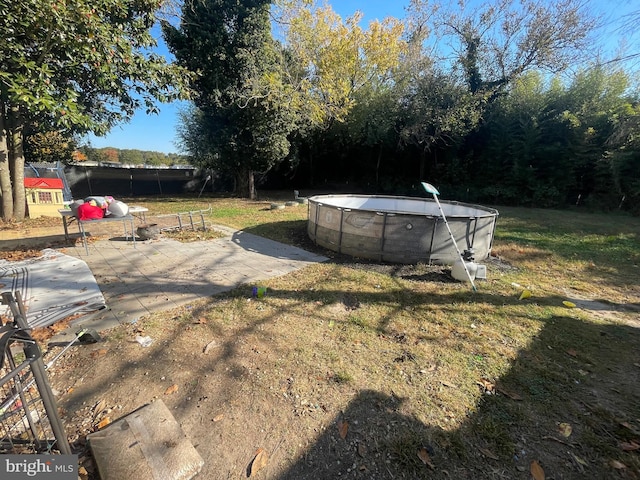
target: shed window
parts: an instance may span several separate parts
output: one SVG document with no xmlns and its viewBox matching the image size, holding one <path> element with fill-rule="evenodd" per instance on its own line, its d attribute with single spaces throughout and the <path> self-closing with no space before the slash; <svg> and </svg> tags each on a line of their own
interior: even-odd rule
<svg viewBox="0 0 640 480">
<path fill-rule="evenodd" d="M 52 194 L 51 192 L 45 192 L 42 191 L 38 192 L 39 203 L 53 203 L 53 199 Z"/>
</svg>

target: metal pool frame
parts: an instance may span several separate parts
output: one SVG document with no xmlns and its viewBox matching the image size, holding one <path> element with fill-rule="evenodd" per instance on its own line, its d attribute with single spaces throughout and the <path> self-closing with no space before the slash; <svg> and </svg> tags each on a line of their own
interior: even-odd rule
<svg viewBox="0 0 640 480">
<path fill-rule="evenodd" d="M 387 196 L 344 194 L 340 195 L 317 195 L 308 198 L 308 235 L 314 243 L 338 253 L 382 262 L 412 264 L 421 263 L 451 265 L 459 258 L 443 219 L 434 200 L 420 197 Z M 476 261 L 481 261 L 490 255 L 498 214 L 496 209 L 452 201 L 440 201 L 459 250 L 473 249 Z"/>
</svg>

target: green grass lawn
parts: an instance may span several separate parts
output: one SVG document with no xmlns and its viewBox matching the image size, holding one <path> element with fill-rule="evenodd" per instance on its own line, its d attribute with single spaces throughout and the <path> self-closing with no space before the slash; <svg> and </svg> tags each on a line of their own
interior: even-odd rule
<svg viewBox="0 0 640 480">
<path fill-rule="evenodd" d="M 315 379 L 323 378 L 343 395 L 334 408 L 348 409 L 354 392 L 376 392 L 402 400 L 402 418 L 411 418 L 410 428 L 386 436 L 382 446 L 408 478 L 455 472 L 467 478 L 526 478 L 537 464 L 552 478 L 607 478 L 640 475 L 640 411 L 638 401 L 640 394 L 640 219 L 614 214 L 498 207 L 500 214 L 486 281 L 479 281 L 477 294 L 462 284 L 445 281 L 419 281 L 329 262 L 266 283 L 269 293 L 259 310 L 251 303 L 235 301 L 245 293 L 240 291 L 211 302 L 210 324 L 221 330 L 261 325 L 282 347 L 280 362 L 309 380 L 299 383 L 300 396 L 309 396 L 317 387 Z M 272 198 L 254 202 L 239 199 L 213 198 L 188 205 L 195 209 L 212 204 L 212 221 L 284 242 L 304 244 L 307 213 L 304 205 L 278 210 L 269 209 Z M 434 471 L 416 454 L 426 443 L 433 452 Z M 148 203 L 150 210 L 169 208 L 171 202 Z M 566 308 L 565 299 L 578 303 L 579 308 Z M 523 289 L 531 291 L 531 297 L 519 300 Z"/>
<path fill-rule="evenodd" d="M 268 294 L 260 300 L 250 299 L 249 285 L 205 300 L 186 309 L 155 315 L 137 325 L 164 346 L 162 355 L 179 363 L 189 342 L 216 340 L 222 353 L 208 366 L 222 386 L 206 394 L 234 407 L 237 418 L 270 418 L 274 426 L 280 462 L 273 461 L 272 478 L 395 478 L 534 478 L 577 479 L 639 478 L 640 465 L 640 218 L 611 214 L 500 207 L 492 257 L 486 260 L 487 280 L 477 282 L 478 291 L 450 279 L 446 270 L 418 264 L 409 270 L 368 268 L 366 262 L 330 261 L 263 282 Z M 306 235 L 307 208 L 303 205 L 273 211 L 269 204 L 282 198 L 265 198 L 260 201 L 213 197 L 198 199 L 134 199 L 155 214 L 211 208 L 211 222 L 313 249 Z M 200 369 L 184 379 L 185 386 L 201 382 Z M 248 438 L 260 427 L 251 420 L 244 425 Z M 112 348 L 123 348 L 123 339 L 114 334 Z M 571 300 L 578 307 L 570 309 L 562 303 Z M 520 299 L 526 289 L 532 296 Z M 341 440 L 345 425 L 351 427 Z"/>
</svg>

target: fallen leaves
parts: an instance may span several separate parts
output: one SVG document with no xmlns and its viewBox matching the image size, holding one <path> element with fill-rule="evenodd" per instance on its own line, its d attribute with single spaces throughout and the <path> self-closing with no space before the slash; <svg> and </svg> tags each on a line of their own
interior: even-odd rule
<svg viewBox="0 0 640 480">
<path fill-rule="evenodd" d="M 619 461 L 615 460 L 611 460 L 610 462 L 610 466 L 615 469 L 618 470 L 624 470 L 628 467 L 625 464 Z"/>
<path fill-rule="evenodd" d="M 476 381 L 476 384 L 480 386 L 484 394 L 485 393 L 490 394 L 495 393 L 495 386 L 492 382 L 487 379 L 483 378 L 479 379 L 481 380 Z"/>
<path fill-rule="evenodd" d="M 9 262 L 14 262 L 21 261 L 32 258 L 38 258 L 42 256 L 42 253 L 40 249 L 28 249 L 18 249 L 5 251 L 5 250 L 0 251 L 0 259 L 5 260 Z"/>
<path fill-rule="evenodd" d="M 526 290 L 523 290 L 519 298 L 519 300 L 530 298 L 531 296 L 532 295 L 530 290 L 524 289 Z"/>
<path fill-rule="evenodd" d="M 218 347 L 220 345 L 217 343 L 218 342 L 214 340 L 210 342 L 204 347 L 203 352 L 204 354 L 208 354 L 211 350 Z"/>
<path fill-rule="evenodd" d="M 253 458 L 250 463 L 247 469 L 247 476 L 250 477 L 254 476 L 256 473 L 267 465 L 269 457 L 267 452 L 263 448 L 259 448 L 255 453 Z"/>
<path fill-rule="evenodd" d="M 105 414 L 101 419 L 100 417 L 104 414 L 110 412 L 107 408 L 107 402 L 103 399 L 102 399 L 96 403 L 92 410 L 93 422 L 98 430 L 102 429 L 111 423 L 111 418 Z M 95 424 L 96 420 L 99 423 Z"/>
<path fill-rule="evenodd" d="M 108 417 L 104 417 L 97 425 L 97 427 L 99 430 L 105 427 L 111 423 L 111 419 Z"/>
<path fill-rule="evenodd" d="M 496 391 L 509 398 L 512 400 L 518 401 L 522 401 L 522 397 L 520 395 L 505 388 L 500 385 L 496 385 Z"/>
<path fill-rule="evenodd" d="M 640 444 L 633 440 L 629 442 L 623 442 L 620 444 L 620 448 L 624 451 L 636 451 L 640 449 Z"/>
<path fill-rule="evenodd" d="M 572 433 L 572 427 L 570 424 L 566 423 L 559 423 L 558 426 L 558 433 L 560 433 L 563 437 L 568 438 Z"/>
<path fill-rule="evenodd" d="M 359 456 L 364 458 L 365 457 L 367 453 L 367 449 L 365 445 L 363 443 L 359 442 L 357 446 L 357 453 Z"/>
<path fill-rule="evenodd" d="M 530 467 L 530 471 L 534 479 L 535 480 L 545 480 L 546 477 L 545 473 L 543 469 L 538 462 L 539 461 L 534 460 L 533 462 L 532 460 Z"/>
<path fill-rule="evenodd" d="M 632 425 L 627 422 L 620 422 L 619 425 L 632 432 L 636 433 L 636 431 Z"/>
<path fill-rule="evenodd" d="M 96 358 L 107 354 L 108 353 L 108 349 L 104 348 L 102 349 L 96 350 L 92 352 L 91 352 L 90 356 L 93 358 Z"/>
<path fill-rule="evenodd" d="M 106 410 L 107 405 L 106 401 L 102 398 L 95 406 L 93 412 L 94 419 L 96 419 L 100 414 Z"/>
<path fill-rule="evenodd" d="M 349 423 L 347 421 L 339 420 L 337 424 L 339 434 L 342 439 L 345 439 L 348 432 L 349 427 Z"/>
<path fill-rule="evenodd" d="M 64 318 L 53 324 L 45 327 L 36 328 L 31 331 L 32 338 L 42 345 L 46 345 L 47 343 L 52 337 L 68 328 L 72 320 L 73 320 L 82 315 L 78 314 L 75 314 Z"/>
<path fill-rule="evenodd" d="M 481 447 L 478 447 L 478 450 L 486 457 L 495 460 L 499 460 L 499 457 L 495 454 L 489 450 Z"/>
<path fill-rule="evenodd" d="M 173 384 L 165 390 L 164 394 L 166 395 L 170 395 L 175 393 L 177 392 L 179 388 L 177 384 Z"/>
<path fill-rule="evenodd" d="M 432 469 L 434 469 L 434 466 L 432 462 L 428 451 L 426 447 L 423 447 L 419 449 L 418 448 L 417 455 L 422 462 L 426 465 Z"/>
<path fill-rule="evenodd" d="M 589 465 L 585 460 L 571 452 L 569 452 L 569 453 L 574 460 L 578 466 L 581 472 L 585 472 L 583 467 L 589 467 Z"/>
</svg>

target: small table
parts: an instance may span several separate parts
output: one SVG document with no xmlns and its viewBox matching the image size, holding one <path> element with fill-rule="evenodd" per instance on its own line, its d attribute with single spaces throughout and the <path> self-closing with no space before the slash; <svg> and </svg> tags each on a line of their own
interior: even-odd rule
<svg viewBox="0 0 640 480">
<path fill-rule="evenodd" d="M 94 224 L 107 222 L 122 221 L 123 223 L 125 240 L 129 238 L 128 228 L 130 228 L 133 245 L 136 249 L 135 238 L 134 216 L 130 214 L 122 217 L 108 217 L 92 220 L 79 220 L 77 221 L 85 250 L 86 254 L 89 255 L 88 244 L 86 237 L 85 224 Z"/>
<path fill-rule="evenodd" d="M 128 228 L 130 229 L 134 248 L 136 247 L 135 242 L 135 234 L 134 215 L 139 213 L 144 222 L 146 219 L 146 212 L 149 210 L 145 207 L 135 206 L 129 206 L 129 213 L 125 216 L 119 217 L 107 216 L 99 219 L 89 220 L 80 220 L 75 217 L 71 209 L 58 209 L 59 212 L 62 217 L 65 236 L 65 240 L 69 240 L 68 225 L 70 223 L 75 219 L 78 224 L 79 230 L 87 255 L 89 254 L 85 228 L 84 229 L 85 224 L 119 221 L 123 221 L 125 239 L 129 237 Z M 67 218 L 71 218 L 71 221 L 68 222 Z"/>
<path fill-rule="evenodd" d="M 62 217 L 63 224 L 65 237 L 67 241 L 69 240 L 68 225 L 70 223 L 76 218 L 73 213 L 71 209 L 59 209 L 58 211 Z M 146 213 L 148 210 L 148 208 L 139 206 L 130 206 L 129 209 L 128 216 L 136 216 L 137 213 L 142 220 L 146 222 Z M 111 217 L 114 220 L 121 220 L 126 217 Z M 103 217 L 105 218 L 99 220 L 109 219 L 110 217 Z M 70 221 L 66 220 L 71 217 Z"/>
</svg>

